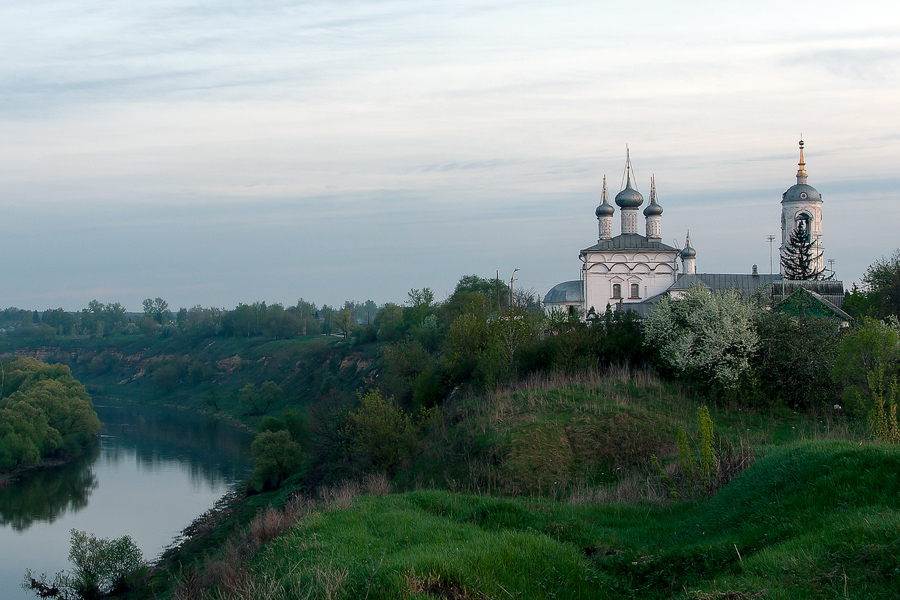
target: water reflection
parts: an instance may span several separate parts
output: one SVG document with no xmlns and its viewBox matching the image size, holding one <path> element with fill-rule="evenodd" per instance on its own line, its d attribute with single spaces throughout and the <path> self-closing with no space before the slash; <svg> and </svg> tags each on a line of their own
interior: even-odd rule
<svg viewBox="0 0 900 600">
<path fill-rule="evenodd" d="M 95 442 L 86 454 L 75 461 L 60 467 L 36 471 L 10 485 L 0 488 L 0 526 L 10 526 L 17 531 L 25 531 L 36 521 L 54 522 L 58 517 L 69 511 L 76 512 L 87 506 L 89 497 L 98 484 L 91 466 L 100 456 L 100 442 Z"/>
<path fill-rule="evenodd" d="M 9 526 L 18 531 L 25 531 L 36 521 L 51 523 L 67 512 L 78 512 L 87 506 L 89 498 L 98 485 L 94 467 L 98 459 L 114 464 L 127 460 L 135 460 L 137 470 L 147 472 L 170 468 L 174 462 L 187 472 L 193 485 L 218 487 L 245 478 L 253 464 L 248 451 L 251 435 L 233 426 L 191 412 L 135 405 L 118 406 L 98 403 L 94 406 L 104 425 L 100 440 L 94 443 L 85 455 L 63 466 L 35 471 L 0 489 L 0 527 Z"/>
<path fill-rule="evenodd" d="M 233 425 L 220 422 L 192 412 L 134 405 L 97 405 L 96 409 L 104 425 L 104 435 L 110 437 L 110 451 L 105 454 L 104 459 L 118 461 L 134 455 L 141 469 L 150 470 L 175 461 L 189 469 L 192 479 L 199 483 L 230 481 L 244 477 L 253 464 L 248 452 L 251 434 L 238 429 Z"/>
</svg>

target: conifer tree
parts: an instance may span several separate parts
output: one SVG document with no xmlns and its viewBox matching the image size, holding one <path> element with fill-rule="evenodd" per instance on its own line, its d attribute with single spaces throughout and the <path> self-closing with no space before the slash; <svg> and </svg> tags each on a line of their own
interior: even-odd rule
<svg viewBox="0 0 900 600">
<path fill-rule="evenodd" d="M 781 262 L 783 277 L 788 280 L 814 280 L 823 279 L 824 269 L 817 266 L 822 255 L 822 250 L 817 248 L 803 221 L 800 221 L 797 226 L 790 234 L 788 245 L 782 250 Z"/>
</svg>

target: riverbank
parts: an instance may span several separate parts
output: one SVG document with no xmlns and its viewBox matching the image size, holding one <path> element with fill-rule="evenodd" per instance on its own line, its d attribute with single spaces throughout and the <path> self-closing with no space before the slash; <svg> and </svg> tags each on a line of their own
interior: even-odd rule
<svg viewBox="0 0 900 600">
<path fill-rule="evenodd" d="M 21 465 L 12 470 L 0 471 L 0 489 L 25 476 L 37 471 L 56 468 L 64 466 L 78 459 L 80 455 L 71 455 L 64 458 L 47 459 L 35 464 Z"/>
</svg>

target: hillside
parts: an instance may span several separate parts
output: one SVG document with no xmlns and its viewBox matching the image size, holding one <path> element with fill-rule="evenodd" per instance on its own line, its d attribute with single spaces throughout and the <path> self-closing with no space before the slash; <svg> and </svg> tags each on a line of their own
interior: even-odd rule
<svg viewBox="0 0 900 600">
<path fill-rule="evenodd" d="M 352 398 L 357 390 L 371 383 L 375 375 L 373 363 L 377 352 L 377 344 L 358 344 L 353 347 L 342 338 L 335 336 L 305 336 L 284 340 L 257 337 L 247 338 L 196 338 L 152 336 L 119 335 L 104 337 L 59 337 L 51 342 L 19 339 L 10 345 L 9 353 L 67 365 L 94 397 L 110 397 L 132 402 L 173 405 L 218 413 L 254 425 L 265 413 L 278 414 L 287 406 L 303 409 L 330 393 Z M 247 384 L 259 384 L 268 380 L 274 381 L 284 392 L 284 397 L 264 411 L 249 412 L 238 401 L 239 390 Z"/>
<path fill-rule="evenodd" d="M 891 446 L 833 441 L 798 442 L 777 448 L 712 498 L 685 504 L 574 504 L 550 500 L 464 495 L 440 491 L 423 491 L 391 496 L 358 496 L 346 507 L 328 504 L 298 516 L 297 524 L 260 551 L 250 563 L 252 576 L 241 585 L 275 597 L 394 598 L 751 598 L 894 598 L 900 588 L 900 538 L 895 534 L 900 523 L 900 450 Z"/>
<path fill-rule="evenodd" d="M 222 523 L 207 556 L 182 574 L 174 598 L 202 598 L 213 589 L 230 598 L 609 598 L 892 598 L 900 587 L 900 542 L 895 534 L 900 521 L 900 448 L 870 441 L 850 421 L 809 417 L 788 411 L 753 412 L 743 407 L 713 407 L 717 452 L 722 456 L 743 445 L 756 458 L 752 465 L 716 492 L 677 502 L 668 499 L 666 482 L 650 466 L 650 454 L 658 454 L 669 467 L 677 462 L 676 431 L 683 427 L 696 447 L 698 402 L 677 387 L 643 374 L 617 374 L 534 380 L 503 391 L 453 400 L 427 438 L 424 451 L 396 475 L 393 484 L 418 490 L 392 495 L 389 480 L 373 476 L 328 488 L 306 489 L 298 484 L 252 498 L 259 512 L 248 527 L 222 545 Z"/>
</svg>

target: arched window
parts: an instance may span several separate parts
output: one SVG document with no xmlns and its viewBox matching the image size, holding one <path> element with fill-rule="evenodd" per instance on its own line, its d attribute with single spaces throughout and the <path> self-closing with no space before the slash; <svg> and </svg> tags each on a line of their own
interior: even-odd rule
<svg viewBox="0 0 900 600">
<path fill-rule="evenodd" d="M 810 240 L 810 228 L 811 216 L 804 212 L 802 212 L 797 215 L 795 222 L 795 227 L 801 234 L 805 242 Z"/>
<path fill-rule="evenodd" d="M 615 283 L 617 284 L 613 284 L 613 296 L 611 296 L 615 299 L 621 299 L 622 297 L 621 288 L 621 284 Z"/>
<path fill-rule="evenodd" d="M 630 294 L 630 299 L 639 299 L 640 297 L 639 284 L 635 283 L 632 283 L 630 287 L 631 295 Z"/>
</svg>

